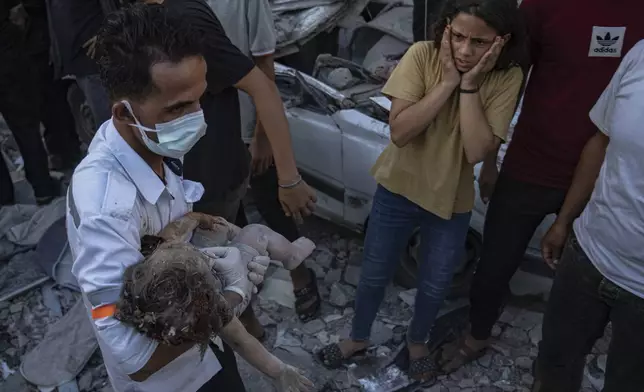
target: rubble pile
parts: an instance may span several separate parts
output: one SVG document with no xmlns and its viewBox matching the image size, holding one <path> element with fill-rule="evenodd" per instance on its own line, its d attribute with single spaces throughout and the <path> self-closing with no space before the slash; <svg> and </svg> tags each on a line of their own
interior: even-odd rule
<svg viewBox="0 0 644 392">
<path fill-rule="evenodd" d="M 303 324 L 297 319 L 293 308 L 291 283 L 286 271 L 278 269 L 270 271 L 264 289 L 254 303 L 257 315 L 267 331 L 266 345 L 276 356 L 305 370 L 315 383 L 317 390 L 350 392 L 360 390 L 358 380 L 364 373 L 359 372 L 365 363 L 371 363 L 375 368 L 386 365 L 398 346 L 403 342 L 405 331 L 412 313 L 414 293 L 394 286 L 389 287 L 373 330 L 374 347 L 364 357 L 355 359 L 358 366 L 350 365 L 346 370 L 332 371 L 326 369 L 315 359 L 315 353 L 325 345 L 347 337 L 350 332 L 356 286 L 359 280 L 362 245 L 362 240 L 351 233 L 339 232 L 337 227 L 312 218 L 302 232 L 319 245 L 306 264 L 316 272 L 323 301 L 321 318 Z M 537 354 L 537 344 L 541 335 L 542 314 L 516 308 L 508 308 L 494 330 L 495 342 L 485 356 L 450 375 L 439 377 L 437 383 L 423 390 L 434 392 L 477 392 L 510 391 L 527 392 L 532 381 L 531 368 Z M 22 392 L 37 390 L 26 384 L 19 371 L 21 357 L 28 352 L 43 338 L 48 326 L 60 318 L 47 306 L 46 286 L 0 304 L 0 391 Z M 76 381 L 81 392 L 111 392 L 100 354 L 96 352 Z M 590 358 L 583 392 L 595 392 L 601 384 L 610 333 L 598 343 Z M 272 391 L 270 382 L 241 359 L 239 366 L 248 391 Z M 65 313 L 76 301 L 78 294 L 66 289 L 50 289 L 58 298 Z"/>
</svg>

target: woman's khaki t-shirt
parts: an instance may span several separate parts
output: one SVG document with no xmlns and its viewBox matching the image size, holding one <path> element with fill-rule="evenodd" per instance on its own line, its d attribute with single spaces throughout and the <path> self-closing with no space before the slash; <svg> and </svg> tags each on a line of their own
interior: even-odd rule
<svg viewBox="0 0 644 392">
<path fill-rule="evenodd" d="M 416 137 L 402 149 L 390 143 L 377 160 L 371 172 L 378 183 L 393 193 L 399 194 L 428 211 L 444 219 L 450 219 L 453 213 L 462 213 L 472 211 L 474 200 L 474 184 L 473 165 L 466 161 L 460 129 L 459 110 L 459 94 L 457 88 L 444 105 L 426 131 Z M 442 66 L 439 55 L 439 50 L 434 48 L 434 42 L 414 43 L 403 57 L 383 89 L 384 95 L 417 103 L 440 82 L 442 75 Z M 490 72 L 486 75 L 479 92 L 485 114 L 493 133 L 504 142 L 514 112 L 523 76 L 519 66 L 507 70 Z"/>
</svg>

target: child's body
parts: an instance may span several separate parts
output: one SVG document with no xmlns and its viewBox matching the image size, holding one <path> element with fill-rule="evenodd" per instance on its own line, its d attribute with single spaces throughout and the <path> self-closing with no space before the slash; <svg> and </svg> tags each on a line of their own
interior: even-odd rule
<svg viewBox="0 0 644 392">
<path fill-rule="evenodd" d="M 263 345 L 250 335 L 236 317 L 223 296 L 223 287 L 221 281 L 213 271 L 214 259 L 192 245 L 175 240 L 161 245 L 140 263 L 126 269 L 122 293 L 116 309 L 116 319 L 133 326 L 149 337 L 170 345 L 177 345 L 192 342 L 205 350 L 213 337 L 219 336 L 252 365 L 274 380 L 281 391 L 308 391 L 313 385 L 297 369 L 285 364 L 267 351 Z"/>
</svg>

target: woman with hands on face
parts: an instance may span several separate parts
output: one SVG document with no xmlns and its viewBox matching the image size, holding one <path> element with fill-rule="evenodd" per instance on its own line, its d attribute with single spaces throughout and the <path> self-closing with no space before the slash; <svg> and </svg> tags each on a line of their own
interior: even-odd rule
<svg viewBox="0 0 644 392">
<path fill-rule="evenodd" d="M 421 244 L 417 259 L 419 270 L 414 315 L 407 332 L 407 343 L 410 359 L 409 374 L 415 380 L 430 380 L 436 373 L 435 365 L 426 346 L 431 328 L 451 282 L 454 269 L 461 259 L 474 201 L 473 167 L 504 140 L 516 105 L 523 75 L 518 63 L 524 38 L 516 4 L 509 0 L 448 0 L 436 27 L 435 40 L 416 43 L 406 53 L 383 89 L 383 93 L 393 100 L 389 119 L 391 141 L 371 171 L 378 183 L 366 235 L 361 276 L 356 296 L 355 312 L 351 338 L 326 347 L 319 354 L 320 360 L 328 367 L 338 367 L 351 357 L 369 346 L 370 331 L 387 286 L 398 267 L 398 261 L 414 230 L 420 227 Z"/>
</svg>

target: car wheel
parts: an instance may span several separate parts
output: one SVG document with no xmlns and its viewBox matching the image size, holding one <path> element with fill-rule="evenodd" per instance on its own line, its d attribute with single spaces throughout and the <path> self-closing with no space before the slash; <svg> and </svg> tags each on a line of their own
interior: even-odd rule
<svg viewBox="0 0 644 392">
<path fill-rule="evenodd" d="M 465 245 L 465 253 L 454 274 L 454 277 L 447 298 L 451 299 L 464 297 L 469 294 L 471 280 L 480 257 L 482 246 L 482 239 L 479 233 L 470 228 L 467 233 Z M 416 288 L 418 272 L 417 256 L 419 252 L 420 242 L 420 235 L 417 229 L 412 237 L 402 258 L 394 279 L 397 284 L 409 289 Z"/>
<path fill-rule="evenodd" d="M 80 141 L 85 144 L 89 145 L 96 131 L 96 126 L 90 106 L 87 104 L 86 99 L 81 89 L 74 83 L 69 88 L 67 96 L 69 105 L 70 105 L 75 122 L 76 130 L 78 134 Z"/>
</svg>

